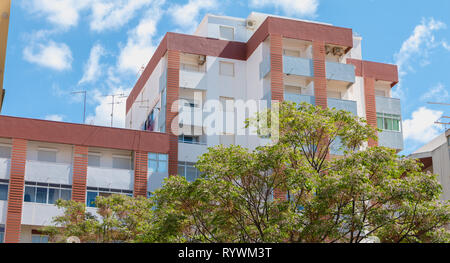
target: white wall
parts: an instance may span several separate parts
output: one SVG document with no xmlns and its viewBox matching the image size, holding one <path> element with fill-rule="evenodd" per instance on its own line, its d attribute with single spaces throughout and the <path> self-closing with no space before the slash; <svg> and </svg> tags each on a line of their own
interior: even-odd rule
<svg viewBox="0 0 450 263">
<path fill-rule="evenodd" d="M 6 223 L 7 207 L 7 203 L 9 202 L 5 201 L 0 201 L 0 223 L 1 225 L 5 225 Z"/>
<path fill-rule="evenodd" d="M 22 212 L 22 225 L 43 226 L 55 225 L 52 223 L 53 217 L 63 215 L 64 209 L 58 209 L 57 205 L 44 204 L 24 202 Z"/>
</svg>

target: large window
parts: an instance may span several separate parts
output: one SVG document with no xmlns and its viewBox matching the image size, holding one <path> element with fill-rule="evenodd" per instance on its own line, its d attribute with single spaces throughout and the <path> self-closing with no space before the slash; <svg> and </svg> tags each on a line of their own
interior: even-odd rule
<svg viewBox="0 0 450 263">
<path fill-rule="evenodd" d="M 67 185 L 53 184 L 43 183 L 29 182 L 25 182 L 25 187 L 24 202 L 29 202 L 45 204 L 55 204 L 57 200 L 61 199 L 64 200 L 71 200 L 71 186 Z"/>
<path fill-rule="evenodd" d="M 56 162 L 57 152 L 57 150 L 51 149 L 46 149 L 42 148 L 38 150 L 38 161 L 47 162 Z"/>
<path fill-rule="evenodd" d="M 129 156 L 124 156 L 114 155 L 113 158 L 113 168 L 116 169 L 124 169 L 131 170 L 131 159 L 133 159 Z"/>
<path fill-rule="evenodd" d="M 219 31 L 220 29 L 220 37 L 221 39 L 230 40 L 234 40 L 234 28 L 232 27 L 220 26 Z"/>
<path fill-rule="evenodd" d="M 9 181 L 7 180 L 0 179 L 0 200 L 2 201 L 6 201 L 8 198 L 8 187 Z"/>
<path fill-rule="evenodd" d="M 149 172 L 154 173 L 152 172 L 167 173 L 168 171 L 168 155 L 166 154 L 149 153 L 148 156 L 148 166 Z"/>
<path fill-rule="evenodd" d="M 234 63 L 226 62 L 222 61 L 221 60 L 219 65 L 220 67 L 220 75 L 227 76 L 231 76 L 232 78 L 235 74 L 235 72 Z"/>
<path fill-rule="evenodd" d="M 47 243 L 49 242 L 49 238 L 48 236 L 43 234 L 41 231 L 33 230 L 32 231 L 32 243 Z"/>
<path fill-rule="evenodd" d="M 113 189 L 100 188 L 92 187 L 87 187 L 87 194 L 86 203 L 87 207 L 96 207 L 96 203 L 95 203 L 97 196 L 101 196 L 106 197 L 110 196 L 113 194 L 120 194 L 129 196 L 133 196 L 133 191 L 129 190 Z"/>
<path fill-rule="evenodd" d="M 179 142 L 183 143 L 194 144 L 202 144 L 201 139 L 200 141 L 200 136 L 195 136 L 185 135 L 183 134 L 179 136 Z"/>
<path fill-rule="evenodd" d="M 0 145 L 0 158 L 10 159 L 11 157 L 11 147 L 9 146 Z"/>
<path fill-rule="evenodd" d="M 395 131 L 400 132 L 401 130 L 401 126 L 400 121 L 401 123 L 401 117 L 398 115 L 389 114 L 381 113 L 377 113 L 377 125 L 379 129 L 387 131 Z"/>
<path fill-rule="evenodd" d="M 188 182 L 192 182 L 196 180 L 200 175 L 200 171 L 196 168 L 194 167 L 195 163 L 185 162 L 179 162 L 178 165 L 178 174 L 181 176 L 185 177 Z"/>
</svg>

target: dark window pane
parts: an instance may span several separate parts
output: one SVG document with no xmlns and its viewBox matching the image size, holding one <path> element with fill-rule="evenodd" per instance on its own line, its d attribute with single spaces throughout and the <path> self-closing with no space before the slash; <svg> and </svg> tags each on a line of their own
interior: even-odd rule
<svg viewBox="0 0 450 263">
<path fill-rule="evenodd" d="M 95 207 L 95 201 L 98 194 L 98 192 L 87 192 L 87 206 L 90 207 Z"/>
<path fill-rule="evenodd" d="M 36 192 L 36 188 L 31 186 L 26 186 L 25 189 L 24 201 L 27 202 L 35 202 L 36 198 L 35 200 Z"/>
<path fill-rule="evenodd" d="M 187 166 L 186 169 L 186 179 L 188 182 L 192 182 L 196 180 L 197 178 L 197 169 L 195 167 L 191 166 Z"/>
<path fill-rule="evenodd" d="M 183 176 L 184 178 L 185 174 L 185 170 L 183 165 L 178 165 L 178 175 Z"/>
<path fill-rule="evenodd" d="M 60 199 L 65 200 L 71 200 L 71 190 L 61 189 Z"/>
<path fill-rule="evenodd" d="M 59 198 L 60 194 L 60 190 L 58 189 L 50 188 L 48 189 L 49 193 L 48 200 L 48 204 L 55 204 L 56 202 L 60 197 Z"/>
<path fill-rule="evenodd" d="M 88 155 L 88 166 L 95 167 L 100 167 L 100 156 L 98 155 L 94 155 L 90 154 L 92 155 Z"/>
<path fill-rule="evenodd" d="M 47 203 L 47 188 L 36 188 L 36 203 Z"/>
<path fill-rule="evenodd" d="M 383 120 L 383 118 L 379 117 L 377 119 L 377 125 L 378 129 L 384 129 Z"/>
<path fill-rule="evenodd" d="M 1 146 L 0 147 L 0 158 L 4 158 L 8 159 L 11 158 L 11 147 Z"/>
<path fill-rule="evenodd" d="M 8 185 L 2 184 L 0 184 L 0 200 L 6 201 L 8 197 Z"/>
</svg>

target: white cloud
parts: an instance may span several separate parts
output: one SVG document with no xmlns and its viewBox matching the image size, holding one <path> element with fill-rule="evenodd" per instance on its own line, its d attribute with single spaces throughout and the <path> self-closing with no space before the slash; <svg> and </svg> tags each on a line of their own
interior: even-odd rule
<svg viewBox="0 0 450 263">
<path fill-rule="evenodd" d="M 435 122 L 441 118 L 444 112 L 432 110 L 425 107 L 422 107 L 412 113 L 412 118 L 403 121 L 403 132 L 405 140 L 411 140 L 416 141 L 421 143 L 425 143 L 430 141 L 439 135 L 442 131 L 442 127 L 439 127 Z"/>
<path fill-rule="evenodd" d="M 32 43 L 23 50 L 23 56 L 26 61 L 33 63 L 56 70 L 61 71 L 70 69 L 73 60 L 71 50 L 66 44 L 62 43 L 57 43 L 53 41 L 49 41 L 48 45 L 40 44 L 36 44 Z"/>
<path fill-rule="evenodd" d="M 96 90 L 94 95 L 94 99 L 98 104 L 95 110 L 95 114 L 87 116 L 86 121 L 87 124 L 105 126 L 111 126 L 112 98 L 111 96 L 106 96 L 109 94 L 103 94 Z M 113 127 L 118 127 L 122 128 L 125 127 L 126 107 L 126 97 L 115 97 L 114 112 Z M 111 89 L 111 94 L 123 94 L 127 96 L 132 89 L 125 89 L 120 87 L 118 88 Z"/>
<path fill-rule="evenodd" d="M 153 44 L 153 38 L 157 32 L 157 24 L 161 17 L 161 13 L 160 6 L 158 5 L 153 7 L 151 10 L 147 11 L 136 27 L 128 33 L 128 38 L 127 43 L 121 50 L 118 60 L 118 69 L 122 72 L 130 72 L 137 73 L 142 66 L 145 67 L 153 54 L 156 48 Z"/>
<path fill-rule="evenodd" d="M 421 23 L 415 27 L 412 34 L 403 42 L 399 52 L 394 55 L 395 63 L 399 69 L 399 75 L 400 79 L 405 76 L 409 72 L 414 72 L 413 63 L 418 61 L 422 66 L 427 65 L 431 62 L 428 61 L 429 52 L 436 47 L 440 45 L 435 42 L 435 31 L 446 28 L 446 24 L 433 18 L 428 19 L 422 19 Z M 400 85 L 397 85 L 397 87 L 393 92 L 393 97 L 403 97 L 404 93 Z"/>
<path fill-rule="evenodd" d="M 423 100 L 431 100 L 434 102 L 446 102 L 449 97 L 449 93 L 445 86 L 441 83 L 438 83 L 437 85 L 429 89 L 421 98 Z"/>
<path fill-rule="evenodd" d="M 102 66 L 100 63 L 100 59 L 104 54 L 105 56 L 105 51 L 102 45 L 98 44 L 97 44 L 92 47 L 92 48 L 90 52 L 90 56 L 87 62 L 84 67 L 84 73 L 82 78 L 79 82 L 78 84 L 80 84 L 94 82 L 101 76 L 102 72 Z"/>
<path fill-rule="evenodd" d="M 45 116 L 45 120 L 55 121 L 62 122 L 64 118 L 64 116 L 56 114 L 52 114 L 54 115 L 49 115 Z"/>
<path fill-rule="evenodd" d="M 79 13 L 82 9 L 86 8 L 92 2 L 88 0 L 25 0 L 22 3 L 24 8 L 33 14 L 46 17 L 47 21 L 57 26 L 66 28 L 74 26 L 78 24 L 79 17 Z"/>
<path fill-rule="evenodd" d="M 443 48 L 449 51 L 450 51 L 450 44 L 445 41 L 443 41 L 442 44 Z"/>
<path fill-rule="evenodd" d="M 287 15 L 307 16 L 314 17 L 316 14 L 317 9 L 319 5 L 319 0 L 250 0 L 250 6 L 256 8 L 269 7 L 273 6 L 278 9 L 282 9 L 283 12 Z"/>
<path fill-rule="evenodd" d="M 218 7 L 218 0 L 190 0 L 184 5 L 175 5 L 171 7 L 169 11 L 175 24 L 176 24 L 184 29 L 188 29 L 189 33 L 194 30 L 198 23 L 197 19 L 199 15 L 202 10 L 210 10 Z"/>
<path fill-rule="evenodd" d="M 144 9 L 151 4 L 157 2 L 162 2 L 158 0 L 102 0 L 100 1 L 96 1 L 92 3 L 92 19 L 90 23 L 90 28 L 94 31 L 101 31 L 107 29 L 112 29 L 119 28 L 128 23 L 135 15 L 138 10 Z"/>
</svg>

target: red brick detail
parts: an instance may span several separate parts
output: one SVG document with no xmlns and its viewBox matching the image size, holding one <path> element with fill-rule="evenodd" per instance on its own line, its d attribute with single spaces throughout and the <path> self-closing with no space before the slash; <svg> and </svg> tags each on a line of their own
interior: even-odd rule
<svg viewBox="0 0 450 263">
<path fill-rule="evenodd" d="M 53 143 L 94 147 L 116 149 L 135 151 L 142 151 L 166 154 L 169 149 L 169 135 L 158 132 L 153 132 L 116 128 L 60 122 L 42 120 L 26 118 L 14 117 L 0 115 L 0 137 L 22 139 L 30 141 L 48 142 Z"/>
<path fill-rule="evenodd" d="M 365 77 L 364 80 L 364 89 L 365 99 L 366 115 L 366 119 L 369 125 L 375 128 L 377 128 L 377 117 L 376 110 L 375 89 L 375 79 L 373 78 Z M 370 147 L 378 145 L 377 141 L 370 139 L 369 141 L 369 145 Z"/>
<path fill-rule="evenodd" d="M 284 96 L 283 65 L 282 44 L 283 46 L 282 36 L 280 35 L 270 34 L 270 43 L 271 77 L 271 99 L 277 101 L 284 101 Z"/>
<path fill-rule="evenodd" d="M 170 50 L 168 52 L 167 85 L 166 128 L 166 133 L 170 134 L 169 145 L 169 168 L 168 166 L 169 175 L 176 175 L 178 171 L 178 131 L 179 127 L 178 122 L 178 110 L 179 88 L 180 55 L 180 51 Z M 173 111 L 172 109 L 177 109 Z"/>
<path fill-rule="evenodd" d="M 135 152 L 134 159 L 134 195 L 135 197 L 139 196 L 143 196 L 146 197 L 147 195 L 148 175 L 148 153 L 146 152 Z"/>
<path fill-rule="evenodd" d="M 392 87 L 396 85 L 399 81 L 398 74 L 398 68 L 396 65 L 374 62 L 355 59 L 347 59 L 347 64 L 351 64 L 355 66 L 355 72 L 356 76 L 374 78 L 375 80 L 379 80 L 391 82 Z"/>
<path fill-rule="evenodd" d="M 27 141 L 20 139 L 12 139 L 12 150 L 10 174 L 9 187 L 7 212 L 5 234 L 5 243 L 18 243 L 20 239 L 23 198 L 25 174 L 27 147 Z"/>
<path fill-rule="evenodd" d="M 81 146 L 75 145 L 74 148 L 73 174 L 72 181 L 72 200 L 83 203 L 86 201 L 86 192 L 87 176 L 88 154 L 88 147 Z"/>
<path fill-rule="evenodd" d="M 327 108 L 327 82 L 326 77 L 325 54 L 325 43 L 321 42 L 313 41 L 313 56 L 314 78 L 314 84 L 315 102 L 317 106 L 322 106 L 323 108 Z"/>
<path fill-rule="evenodd" d="M 287 199 L 287 195 L 286 191 L 285 191 L 278 189 L 274 189 L 274 191 L 273 196 L 275 200 L 279 200 L 286 201 Z"/>
</svg>

